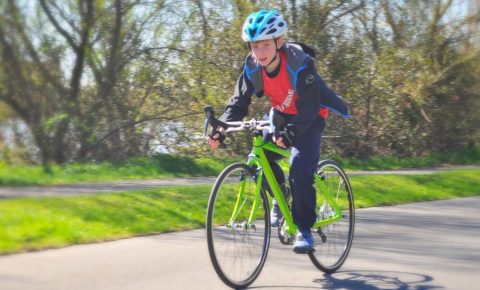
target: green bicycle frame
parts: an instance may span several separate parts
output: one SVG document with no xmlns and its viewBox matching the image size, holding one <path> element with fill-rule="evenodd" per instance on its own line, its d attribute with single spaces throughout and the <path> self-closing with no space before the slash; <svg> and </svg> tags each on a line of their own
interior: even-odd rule
<svg viewBox="0 0 480 290">
<path fill-rule="evenodd" d="M 287 159 L 291 155 L 290 150 L 283 149 L 270 142 L 264 142 L 263 137 L 257 133 L 253 139 L 253 146 L 252 151 L 247 162 L 247 166 L 257 166 L 259 174 L 256 183 L 255 199 L 251 208 L 248 221 L 246 221 L 245 227 L 250 228 L 253 223 L 258 205 L 261 204 L 261 194 L 263 178 L 264 175 L 268 183 L 284 217 L 286 222 L 286 232 L 294 236 L 298 227 L 294 224 L 292 215 L 281 189 L 276 179 L 265 154 L 265 150 L 279 154 Z M 341 219 L 342 215 L 341 207 L 336 203 L 335 199 L 329 191 L 326 186 L 320 178 L 315 178 L 315 182 L 319 185 L 321 190 L 328 202 L 334 208 L 335 215 L 326 219 L 318 220 L 313 227 L 319 227 Z M 241 209 L 246 181 L 246 179 L 241 183 L 235 204 L 234 210 L 230 219 L 229 226 L 235 226 L 233 223 Z"/>
<path fill-rule="evenodd" d="M 293 222 L 293 218 L 284 197 L 281 189 L 277 181 L 266 157 L 265 150 L 273 152 L 287 158 L 290 157 L 290 151 L 281 148 L 270 142 L 264 142 L 263 137 L 257 134 L 253 139 L 253 147 L 247 165 L 251 166 L 256 165 L 259 171 L 257 182 L 257 195 L 256 202 L 252 209 L 251 217 L 253 217 L 257 207 L 256 204 L 259 204 L 260 200 L 260 191 L 262 187 L 263 177 L 264 176 L 271 189 L 274 196 L 277 201 L 281 211 L 282 212 L 287 224 L 287 232 L 291 234 L 296 233 L 297 229 L 296 225 Z M 248 223 L 253 222 L 250 219 Z"/>
</svg>

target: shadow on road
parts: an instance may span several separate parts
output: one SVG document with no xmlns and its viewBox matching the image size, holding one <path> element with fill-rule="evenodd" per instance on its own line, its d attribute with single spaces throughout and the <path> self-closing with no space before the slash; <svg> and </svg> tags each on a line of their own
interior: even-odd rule
<svg viewBox="0 0 480 290">
<path fill-rule="evenodd" d="M 399 290 L 413 290 L 442 289 L 443 287 L 432 284 L 433 279 L 431 276 L 414 273 L 385 271 L 351 271 L 349 272 L 340 272 L 333 274 L 325 274 L 323 278 L 314 280 L 314 282 L 319 284 L 321 289 L 345 289 L 368 290 L 386 289 Z"/>
<path fill-rule="evenodd" d="M 285 286 L 255 286 L 248 289 L 273 289 L 277 288 L 286 289 L 328 289 L 332 290 L 336 289 L 349 290 L 419 290 L 440 289 L 444 289 L 444 287 L 432 284 L 433 279 L 431 276 L 413 273 L 386 271 L 350 271 L 348 272 L 339 272 L 332 274 L 324 274 L 323 278 L 316 279 L 312 282 L 318 284 L 318 287 L 306 286 Z"/>
</svg>

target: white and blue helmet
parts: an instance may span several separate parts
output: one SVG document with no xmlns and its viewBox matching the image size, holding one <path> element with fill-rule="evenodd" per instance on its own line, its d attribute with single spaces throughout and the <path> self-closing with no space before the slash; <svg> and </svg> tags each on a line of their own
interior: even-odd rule
<svg viewBox="0 0 480 290">
<path fill-rule="evenodd" d="M 288 30 L 286 21 L 283 18 L 278 12 L 277 10 L 267 10 L 263 9 L 253 13 L 248 16 L 243 26 L 242 33 L 242 39 L 247 42 L 251 42 L 268 39 L 276 38 L 285 34 Z"/>
</svg>

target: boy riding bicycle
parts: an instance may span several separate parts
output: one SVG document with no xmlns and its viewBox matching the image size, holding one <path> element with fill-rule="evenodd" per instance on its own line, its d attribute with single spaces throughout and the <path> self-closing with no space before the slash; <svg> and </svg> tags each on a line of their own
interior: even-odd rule
<svg viewBox="0 0 480 290">
<path fill-rule="evenodd" d="M 245 67 L 239 78 L 233 96 L 219 120 L 226 121 L 239 121 L 247 115 L 252 95 L 259 97 L 266 95 L 270 98 L 272 108 L 284 121 L 284 126 L 275 134 L 264 134 L 267 139 L 270 135 L 275 144 L 283 148 L 291 148 L 289 180 L 292 193 L 292 210 L 294 222 L 299 229 L 293 249 L 297 253 L 305 253 L 313 249 L 313 238 L 310 230 L 316 219 L 315 207 L 316 195 L 313 185 L 315 169 L 320 158 L 320 147 L 325 121 L 331 108 L 348 118 L 348 107 L 344 101 L 328 88 L 316 71 L 311 49 L 303 45 L 284 42 L 283 36 L 287 31 L 287 24 L 281 15 L 275 10 L 260 10 L 249 15 L 243 25 L 242 38 L 248 45 L 251 52 L 246 58 Z M 212 149 L 216 149 L 224 139 L 223 128 L 214 128 L 208 142 Z M 285 183 L 285 177 L 279 165 L 275 163 L 275 156 L 268 157 L 279 185 Z M 281 215 L 278 205 L 274 199 L 271 215 L 272 226 L 277 226 Z"/>
</svg>

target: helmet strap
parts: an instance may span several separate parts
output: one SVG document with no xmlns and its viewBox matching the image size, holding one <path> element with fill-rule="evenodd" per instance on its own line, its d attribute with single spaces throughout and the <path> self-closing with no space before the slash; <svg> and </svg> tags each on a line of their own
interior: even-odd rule
<svg viewBox="0 0 480 290">
<path fill-rule="evenodd" d="M 274 38 L 274 41 L 276 49 L 275 55 L 274 58 L 264 67 L 267 67 L 275 61 L 277 57 L 278 51 L 280 50 L 277 46 L 277 40 L 278 39 Z"/>
</svg>

